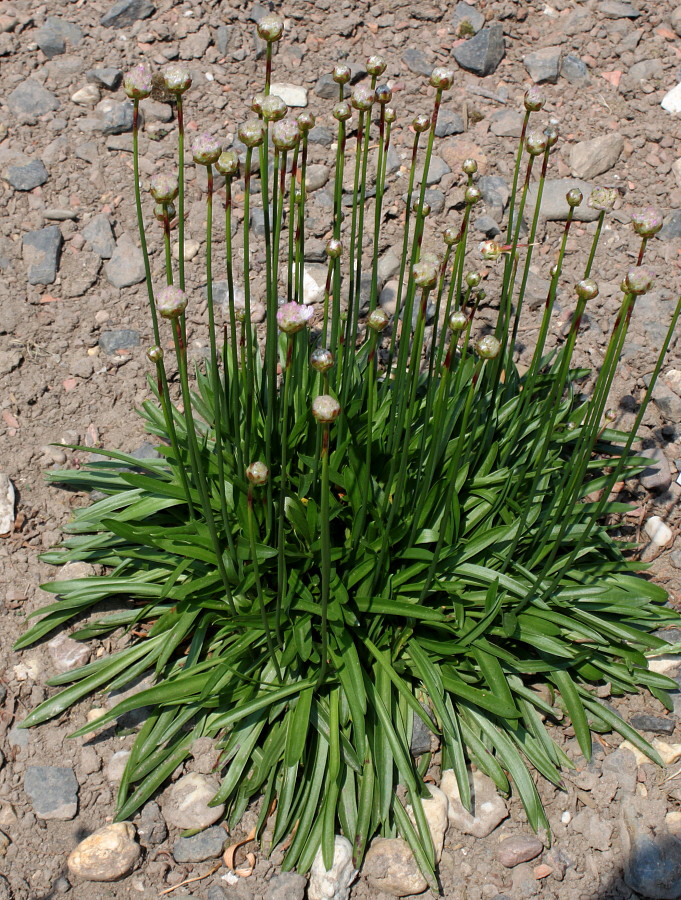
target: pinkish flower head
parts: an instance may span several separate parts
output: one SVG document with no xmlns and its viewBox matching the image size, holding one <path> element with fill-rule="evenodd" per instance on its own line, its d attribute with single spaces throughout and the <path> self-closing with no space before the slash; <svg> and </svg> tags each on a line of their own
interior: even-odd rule
<svg viewBox="0 0 681 900">
<path fill-rule="evenodd" d="M 329 395 L 319 395 L 313 400 L 312 407 L 312 414 L 319 424 L 328 424 L 334 421 L 340 413 L 341 409 L 340 403 L 333 397 Z"/>
<path fill-rule="evenodd" d="M 280 151 L 288 151 L 294 149 L 300 141 L 300 131 L 297 121 L 293 119 L 284 119 L 274 124 L 272 131 L 272 142 L 275 148 Z"/>
<path fill-rule="evenodd" d="M 159 172 L 152 176 L 150 183 L 150 192 L 154 200 L 160 203 L 168 203 L 175 199 L 178 193 L 178 181 L 177 176 L 164 172 Z"/>
<path fill-rule="evenodd" d="M 195 137 L 192 143 L 192 150 L 194 162 L 200 165 L 208 166 L 213 164 L 219 159 L 222 149 L 220 140 L 209 133 L 201 133 Z"/>
<path fill-rule="evenodd" d="M 649 238 L 653 236 L 662 229 L 663 221 L 663 217 L 661 211 L 652 207 L 648 207 L 633 215 L 632 222 L 635 232 L 642 237 Z"/>
<path fill-rule="evenodd" d="M 327 372 L 334 364 L 334 354 L 328 349 L 319 347 L 315 349 L 310 356 L 310 364 L 313 369 L 320 372 Z"/>
<path fill-rule="evenodd" d="M 165 68 L 163 72 L 163 77 L 164 85 L 167 91 L 176 95 L 180 95 L 187 91 L 192 83 L 192 79 L 188 70 L 181 66 L 177 65 L 172 65 Z"/>
<path fill-rule="evenodd" d="M 373 91 L 369 85 L 357 85 L 352 92 L 351 103 L 358 111 L 369 111 L 376 99 L 374 89 Z"/>
<path fill-rule="evenodd" d="M 255 461 L 248 466 L 246 470 L 246 475 L 249 482 L 254 485 L 259 486 L 264 484 L 267 482 L 269 475 L 269 470 L 265 463 L 260 461 Z"/>
<path fill-rule="evenodd" d="M 168 285 L 160 290 L 156 296 L 156 306 L 160 315 L 164 318 L 170 319 L 174 319 L 178 317 L 185 311 L 187 304 L 187 294 L 175 285 Z"/>
<path fill-rule="evenodd" d="M 129 98 L 136 100 L 140 100 L 150 96 L 152 88 L 152 78 L 151 73 L 147 66 L 143 64 L 138 64 L 125 74 L 123 81 L 124 91 Z"/>
<path fill-rule="evenodd" d="M 592 191 L 586 204 L 591 208 L 607 211 L 612 210 L 617 199 L 618 193 L 616 189 L 611 188 L 596 187 Z"/>
<path fill-rule="evenodd" d="M 306 306 L 293 302 L 288 302 L 279 307 L 276 318 L 279 329 L 285 333 L 291 335 L 303 329 L 314 315 L 314 309 L 310 306 Z"/>
</svg>

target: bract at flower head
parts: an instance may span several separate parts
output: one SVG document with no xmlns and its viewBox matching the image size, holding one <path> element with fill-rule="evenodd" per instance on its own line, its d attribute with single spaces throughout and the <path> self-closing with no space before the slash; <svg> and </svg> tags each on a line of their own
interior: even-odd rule
<svg viewBox="0 0 681 900">
<path fill-rule="evenodd" d="M 346 121 L 352 116 L 352 111 L 349 103 L 343 100 L 336 103 L 332 110 L 332 114 L 335 119 L 339 121 Z"/>
<path fill-rule="evenodd" d="M 645 266 L 638 266 L 630 269 L 625 277 L 625 284 L 628 292 L 638 295 L 646 293 L 650 288 L 654 280 L 655 276 L 651 269 Z"/>
<path fill-rule="evenodd" d="M 264 124 L 258 119 L 249 119 L 238 128 L 238 136 L 241 142 L 248 148 L 254 148 L 262 144 L 264 137 Z"/>
<path fill-rule="evenodd" d="M 187 306 L 187 294 L 175 285 L 167 285 L 158 292 L 156 296 L 156 306 L 159 313 L 163 318 L 174 319 L 180 316 L 185 310 Z"/>
<path fill-rule="evenodd" d="M 351 78 L 351 70 L 349 66 L 343 64 L 339 64 L 334 67 L 332 75 L 333 80 L 337 83 L 343 85 L 349 82 Z"/>
<path fill-rule="evenodd" d="M 303 111 L 297 115 L 297 123 L 301 133 L 309 132 L 315 126 L 316 122 L 315 116 L 311 112 Z"/>
<path fill-rule="evenodd" d="M 437 66 L 433 70 L 429 80 L 432 87 L 441 90 L 448 90 L 452 87 L 454 79 L 454 72 L 451 68 Z"/>
<path fill-rule="evenodd" d="M 450 329 L 455 332 L 460 332 L 465 328 L 468 322 L 468 319 L 465 313 L 461 310 L 457 310 L 450 315 L 449 324 Z"/>
<path fill-rule="evenodd" d="M 385 71 L 387 64 L 385 58 L 380 55 L 375 54 L 368 58 L 366 67 L 368 74 L 375 76 L 380 76 Z"/>
<path fill-rule="evenodd" d="M 502 245 L 498 242 L 493 240 L 488 240 L 480 243 L 479 246 L 479 250 L 483 258 L 489 260 L 497 260 L 503 251 Z"/>
<path fill-rule="evenodd" d="M 288 108 L 285 102 L 279 97 L 275 95 L 269 95 L 262 101 L 261 108 L 262 115 L 264 120 L 274 122 L 281 120 L 287 115 Z"/>
<path fill-rule="evenodd" d="M 595 280 L 588 278 L 582 280 L 575 284 L 575 291 L 579 299 L 588 301 L 594 299 L 599 293 L 599 286 Z"/>
<path fill-rule="evenodd" d="M 351 100 L 353 106 L 360 111 L 369 111 L 376 99 L 375 92 L 367 85 L 358 85 L 353 89 Z"/>
<path fill-rule="evenodd" d="M 281 331 L 287 334 L 293 334 L 301 330 L 307 325 L 314 314 L 314 309 L 310 306 L 306 306 L 293 302 L 288 302 L 279 307 L 276 317 L 278 326 Z"/>
<path fill-rule="evenodd" d="M 434 254 L 424 253 L 419 261 L 412 266 L 411 274 L 417 286 L 430 290 L 436 286 L 439 268 L 439 260 Z"/>
<path fill-rule="evenodd" d="M 239 165 L 239 160 L 236 152 L 232 150 L 228 150 L 222 152 L 215 164 L 217 171 L 224 176 L 229 177 L 233 177 L 238 173 Z"/>
<path fill-rule="evenodd" d="M 284 28 L 284 23 L 282 19 L 274 13 L 270 13 L 261 18 L 257 25 L 257 32 L 259 37 L 268 43 L 272 43 L 278 41 L 282 36 Z"/>
<path fill-rule="evenodd" d="M 368 328 L 376 332 L 381 332 L 387 327 L 389 320 L 389 316 L 385 310 L 380 307 L 376 307 L 369 315 L 366 323 Z"/>
<path fill-rule="evenodd" d="M 495 358 L 499 354 L 501 345 L 499 340 L 492 335 L 486 335 L 477 342 L 475 347 L 476 351 L 481 358 L 486 360 Z"/>
<path fill-rule="evenodd" d="M 147 357 L 151 362 L 155 363 L 159 362 L 163 360 L 164 354 L 163 350 L 159 345 L 154 345 L 147 350 Z"/>
<path fill-rule="evenodd" d="M 152 89 L 152 76 L 150 71 L 146 65 L 142 64 L 138 64 L 125 74 L 123 81 L 123 87 L 126 94 L 130 99 L 140 100 L 150 96 Z"/>
</svg>

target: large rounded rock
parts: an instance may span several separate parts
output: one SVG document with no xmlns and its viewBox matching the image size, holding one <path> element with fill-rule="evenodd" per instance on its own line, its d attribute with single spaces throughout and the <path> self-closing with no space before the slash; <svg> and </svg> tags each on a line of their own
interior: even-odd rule
<svg viewBox="0 0 681 900">
<path fill-rule="evenodd" d="M 471 784 L 471 811 L 467 810 L 461 801 L 458 784 L 454 770 L 445 770 L 442 775 L 441 788 L 449 802 L 448 816 L 450 824 L 460 831 L 478 838 L 487 837 L 508 815 L 506 804 L 498 792 L 494 781 L 479 771 L 475 771 L 469 779 Z"/>
<path fill-rule="evenodd" d="M 216 780 L 197 773 L 191 773 L 181 778 L 164 792 L 162 803 L 163 815 L 167 823 L 181 829 L 203 829 L 217 822 L 224 815 L 224 805 L 208 806 L 218 792 L 219 786 Z"/>
<path fill-rule="evenodd" d="M 406 841 L 400 838 L 375 838 L 366 856 L 362 872 L 373 889 L 398 897 L 421 893 L 427 889 L 427 883 L 420 870 L 412 852 Z"/>
<path fill-rule="evenodd" d="M 105 826 L 83 840 L 69 855 L 67 863 L 70 873 L 87 881 L 104 882 L 112 882 L 127 875 L 133 870 L 141 852 L 140 846 L 135 841 L 135 827 L 128 821 Z"/>
<path fill-rule="evenodd" d="M 348 900 L 350 888 L 357 874 L 352 857 L 352 846 L 349 840 L 343 836 L 336 835 L 334 841 L 334 855 L 331 868 L 327 870 L 323 860 L 321 848 L 317 852 L 311 868 L 308 892 L 308 900 Z"/>
</svg>

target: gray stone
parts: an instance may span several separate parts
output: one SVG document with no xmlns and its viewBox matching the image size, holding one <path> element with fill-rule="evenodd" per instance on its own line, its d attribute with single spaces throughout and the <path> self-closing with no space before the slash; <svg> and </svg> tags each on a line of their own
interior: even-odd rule
<svg viewBox="0 0 681 900">
<path fill-rule="evenodd" d="M 477 185 L 482 194 L 485 204 L 493 210 L 501 215 L 507 206 L 510 196 L 510 187 L 503 177 L 494 175 L 484 175 L 479 178 Z"/>
<path fill-rule="evenodd" d="M 494 135 L 502 137 L 508 137 L 519 138 L 521 134 L 523 123 L 523 116 L 514 110 L 508 109 L 501 109 L 492 114 L 490 118 L 490 129 Z"/>
<path fill-rule="evenodd" d="M 250 225 L 254 234 L 258 236 L 265 236 L 265 224 L 264 211 L 259 207 L 252 207 L 250 214 Z"/>
<path fill-rule="evenodd" d="M 581 179 L 563 178 L 559 179 L 546 179 L 541 204 L 541 216 L 548 221 L 566 221 L 569 208 L 566 198 L 567 192 L 573 188 L 580 189 L 586 199 L 590 195 L 594 185 Z M 595 220 L 599 214 L 598 210 L 592 209 L 584 202 L 581 206 L 574 208 L 574 220 L 586 222 Z M 529 218 L 533 213 L 537 198 L 537 184 L 532 184 L 528 190 L 526 212 Z"/>
<path fill-rule="evenodd" d="M 491 216 L 483 215 L 475 219 L 474 223 L 474 227 L 488 238 L 493 239 L 502 232 L 498 224 Z"/>
<path fill-rule="evenodd" d="M 670 215 L 665 218 L 663 228 L 657 233 L 657 237 L 662 240 L 674 240 L 681 237 L 681 210 L 673 210 Z"/>
<path fill-rule="evenodd" d="M 634 19 L 641 15 L 640 11 L 631 3 L 626 0 L 600 0 L 597 6 L 597 12 L 609 19 L 629 18 Z"/>
<path fill-rule="evenodd" d="M 482 29 L 476 36 L 453 48 L 452 53 L 459 66 L 482 77 L 492 74 L 505 56 L 505 45 L 503 33 L 503 27 L 499 24 L 494 24 Z"/>
<path fill-rule="evenodd" d="M 116 90 L 120 85 L 124 73 L 119 69 L 112 67 L 105 67 L 93 69 L 87 72 L 85 77 L 87 82 L 112 91 Z"/>
<path fill-rule="evenodd" d="M 74 46 L 78 45 L 82 39 L 83 35 L 81 28 L 58 17 L 48 16 L 43 26 L 33 33 L 33 38 L 48 59 L 52 59 L 55 56 L 65 53 L 67 40 Z"/>
<path fill-rule="evenodd" d="M 106 27 L 113 27 L 120 28 L 132 25 L 135 21 L 145 19 L 149 17 L 155 12 L 155 8 L 149 0 L 118 0 L 100 19 L 100 24 Z"/>
<path fill-rule="evenodd" d="M 312 164 L 307 167 L 306 174 L 306 186 L 309 191 L 313 192 L 323 187 L 328 182 L 330 171 L 328 166 L 321 164 Z"/>
<path fill-rule="evenodd" d="M 53 225 L 45 228 L 29 232 L 24 235 L 22 242 L 23 259 L 28 264 L 28 280 L 30 284 L 38 284 L 49 285 L 55 281 L 63 239 L 59 226 Z"/>
<path fill-rule="evenodd" d="M 570 166 L 574 175 L 579 178 L 590 179 L 602 174 L 612 168 L 617 162 L 624 146 L 624 137 L 620 132 L 607 133 L 590 140 L 579 142 L 572 147 L 570 154 Z"/>
<path fill-rule="evenodd" d="M 560 73 L 570 84 L 585 84 L 590 81 L 590 77 L 588 68 L 584 62 L 577 56 L 573 54 L 568 54 L 562 58 Z"/>
<path fill-rule="evenodd" d="M 424 197 L 425 202 L 429 204 L 431 208 L 431 214 L 436 215 L 440 214 L 444 210 L 445 200 L 445 195 L 441 190 L 435 189 L 426 189 Z M 406 203 L 407 194 L 403 194 L 403 199 Z"/>
<path fill-rule="evenodd" d="M 231 34 L 231 30 L 229 26 L 223 24 L 218 26 L 215 33 L 215 44 L 221 57 L 225 57 L 227 54 L 228 47 Z"/>
<path fill-rule="evenodd" d="M 681 896 L 681 841 L 670 834 L 662 834 L 655 839 L 642 824 L 631 805 L 622 804 L 621 841 L 624 852 L 624 879 L 627 885 L 639 894 L 652 900 L 678 900 Z"/>
<path fill-rule="evenodd" d="M 573 818 L 570 826 L 577 834 L 581 834 L 586 840 L 590 848 L 604 852 L 610 849 L 613 827 L 612 823 L 600 817 L 596 811 L 589 809 L 584 809 Z"/>
<path fill-rule="evenodd" d="M 454 9 L 451 22 L 452 28 L 459 34 L 469 30 L 476 34 L 485 25 L 485 16 L 471 4 L 464 2 L 459 2 Z"/>
<path fill-rule="evenodd" d="M 127 234 L 122 234 L 117 243 L 115 251 L 109 261 L 104 266 L 105 275 L 110 284 L 118 288 L 124 288 L 142 282 L 145 278 L 145 269 L 143 256 L 141 251 Z"/>
<path fill-rule="evenodd" d="M 458 114 L 446 109 L 440 109 L 435 130 L 435 135 L 440 138 L 450 136 L 450 135 L 463 133 L 465 131 L 463 118 Z"/>
<path fill-rule="evenodd" d="M 450 168 L 442 158 L 434 154 L 430 160 L 427 176 L 426 183 L 430 185 L 439 183 L 442 178 L 451 172 Z M 416 173 L 416 182 L 420 184 L 423 176 L 423 167 L 419 167 Z"/>
<path fill-rule="evenodd" d="M 80 120 L 80 126 L 88 130 L 98 132 L 104 135 L 115 135 L 132 131 L 133 125 L 133 104 L 128 101 L 117 101 L 110 98 L 106 98 L 95 106 L 95 117 L 85 120 Z"/>
<path fill-rule="evenodd" d="M 32 160 L 23 165 L 12 166 L 8 167 L 8 180 L 15 190 L 28 191 L 45 183 L 49 176 L 48 172 L 41 160 Z"/>
<path fill-rule="evenodd" d="M 155 801 L 149 801 L 143 808 L 137 822 L 137 831 L 141 843 L 146 846 L 159 844 L 166 840 L 168 833 L 167 827 L 163 819 L 160 807 Z"/>
<path fill-rule="evenodd" d="M 212 885 L 208 890 L 206 896 L 206 900 L 228 900 L 226 892 L 218 885 Z M 233 900 L 242 900 L 240 896 L 239 898 L 234 897 Z M 228 899 L 232 900 L 232 898 Z"/>
<path fill-rule="evenodd" d="M 388 149 L 385 162 L 386 170 L 386 176 L 394 174 L 400 170 L 401 166 L 401 159 L 399 154 L 392 143 L 391 143 Z"/>
<path fill-rule="evenodd" d="M 157 459 L 161 458 L 161 455 L 154 444 L 147 441 L 144 441 L 141 445 L 130 453 L 130 455 L 137 459 L 142 460 Z"/>
<path fill-rule="evenodd" d="M 315 125 L 308 134 L 308 140 L 312 143 L 316 143 L 326 147 L 332 144 L 335 139 L 334 135 L 330 129 L 322 125 Z"/>
<path fill-rule="evenodd" d="M 660 78 L 664 75 L 664 68 L 661 59 L 648 59 L 636 63 L 630 67 L 627 73 L 628 77 L 637 81 L 648 80 Z"/>
<path fill-rule="evenodd" d="M 302 875 L 290 872 L 284 872 L 270 879 L 265 897 L 265 900 L 304 900 L 307 883 L 307 879 Z"/>
<path fill-rule="evenodd" d="M 543 850 L 543 844 L 538 838 L 528 835 L 514 835 L 503 839 L 498 845 L 496 854 L 499 861 L 507 868 L 512 868 L 520 864 L 536 858 Z"/>
<path fill-rule="evenodd" d="M 203 829 L 215 823 L 223 816 L 225 808 L 223 804 L 210 805 L 219 788 L 219 781 L 197 773 L 189 773 L 168 787 L 162 796 L 162 807 L 165 822 L 180 829 Z"/>
<path fill-rule="evenodd" d="M 681 5 L 678 5 L 673 11 L 671 15 L 670 23 L 673 29 L 678 36 L 681 36 Z"/>
<path fill-rule="evenodd" d="M 532 80 L 537 84 L 546 83 L 555 84 L 558 79 L 562 52 L 560 46 L 550 46 L 531 52 L 524 57 L 523 62 Z"/>
<path fill-rule="evenodd" d="M 140 337 L 139 332 L 131 329 L 120 329 L 103 332 L 100 336 L 98 344 L 104 352 L 108 354 L 112 354 L 121 349 L 130 349 L 140 345 Z"/>
<path fill-rule="evenodd" d="M 675 726 L 675 722 L 669 719 L 663 717 L 641 714 L 632 716 L 629 721 L 631 725 L 639 731 L 651 732 L 658 734 L 665 734 L 670 735 L 674 732 Z"/>
<path fill-rule="evenodd" d="M 637 455 L 651 459 L 652 465 L 643 470 L 639 477 L 641 483 L 647 490 L 664 492 L 669 489 L 672 479 L 671 469 L 664 453 L 658 448 L 650 448 L 638 452 Z"/>
<path fill-rule="evenodd" d="M 73 770 L 69 767 L 37 766 L 29 766 L 26 771 L 24 782 L 24 788 L 31 800 L 35 814 L 40 818 L 46 820 L 68 820 L 75 817 L 78 807 L 78 783 Z"/>
<path fill-rule="evenodd" d="M 663 302 L 670 299 L 672 295 L 664 295 L 659 291 L 652 291 L 638 297 L 634 311 L 632 320 L 646 336 L 649 346 L 661 346 L 666 336 L 669 319 L 671 315 L 671 304 Z M 681 420 L 681 405 L 674 394 L 671 400 L 667 397 L 669 386 L 658 379 L 653 392 L 653 399 L 660 410 L 672 422 L 678 425 Z"/>
<path fill-rule="evenodd" d="M 632 793 L 636 790 L 637 776 L 637 765 L 636 758 L 631 751 L 625 748 L 618 748 L 604 758 L 601 765 L 604 776 L 608 775 L 615 779 L 622 790 L 628 793 Z"/>
<path fill-rule="evenodd" d="M 322 99 L 337 101 L 340 95 L 340 85 L 334 81 L 332 75 L 327 73 L 320 76 L 315 85 L 314 90 L 315 94 Z M 349 96 L 350 92 L 349 86 L 345 84 L 343 93 L 344 97 Z"/>
<path fill-rule="evenodd" d="M 90 245 L 93 251 L 99 255 L 102 259 L 109 259 L 112 257 L 116 247 L 115 239 L 109 218 L 105 213 L 94 216 L 88 224 L 83 228 L 82 235 Z"/>
<path fill-rule="evenodd" d="M 28 79 L 21 83 L 8 95 L 7 100 L 10 111 L 18 116 L 35 117 L 57 110 L 59 106 L 59 102 L 56 96 L 33 79 Z"/>
<path fill-rule="evenodd" d="M 173 846 L 172 853 L 175 860 L 178 864 L 199 862 L 220 857 L 223 851 L 227 835 L 226 831 L 221 826 L 212 826 L 190 837 L 180 837 Z"/>
<path fill-rule="evenodd" d="M 430 752 L 431 748 L 431 740 L 432 732 L 421 718 L 413 712 L 412 717 L 412 734 L 410 744 L 410 749 L 411 755 L 415 757 Z"/>
<path fill-rule="evenodd" d="M 405 50 L 402 55 L 402 61 L 412 73 L 429 78 L 434 66 L 429 56 L 422 49 L 413 47 Z"/>
</svg>

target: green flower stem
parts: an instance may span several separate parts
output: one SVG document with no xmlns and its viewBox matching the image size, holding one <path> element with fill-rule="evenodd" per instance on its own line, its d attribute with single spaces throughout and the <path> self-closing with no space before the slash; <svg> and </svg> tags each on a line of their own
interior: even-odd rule
<svg viewBox="0 0 681 900">
<path fill-rule="evenodd" d="M 185 205 L 185 175 L 184 166 L 185 144 L 184 109 L 182 96 L 177 94 L 178 151 L 178 238 L 179 256 L 178 267 L 180 288 L 185 291 L 185 217 L 184 213 Z"/>
<path fill-rule="evenodd" d="M 642 263 L 644 255 L 648 240 L 648 238 L 644 236 L 642 239 L 637 260 L 637 266 L 640 266 Z"/>
<path fill-rule="evenodd" d="M 372 254 L 372 275 L 369 305 L 369 314 L 376 308 L 378 289 L 378 265 L 379 245 L 382 215 L 382 208 L 385 185 L 387 154 L 386 138 L 385 105 L 381 103 L 380 108 L 379 131 L 379 140 L 376 179 L 376 192 L 374 216 L 374 224 Z M 387 128 L 389 140 L 390 124 Z"/>
<path fill-rule="evenodd" d="M 327 273 L 323 303 L 322 339 L 322 347 L 328 347 L 328 322 L 329 304 L 331 288 L 331 283 L 336 261 L 333 257 L 329 257 L 327 267 Z"/>
<path fill-rule="evenodd" d="M 273 46 L 271 42 L 267 40 L 266 47 L 266 56 L 265 79 L 264 89 L 263 93 L 267 96 L 270 94 L 270 90 L 272 67 L 272 48 Z"/>
<path fill-rule="evenodd" d="M 171 255 L 170 232 L 170 223 L 167 204 L 163 206 L 163 218 L 164 248 L 166 279 L 168 285 L 173 285 L 172 259 Z"/>
<path fill-rule="evenodd" d="M 343 217 L 342 206 L 342 192 L 344 168 L 346 141 L 346 133 L 345 122 L 338 120 L 338 131 L 334 189 L 334 211 L 333 234 L 335 239 L 340 239 L 341 225 Z M 334 351 L 336 358 L 340 363 L 339 344 L 340 337 L 339 329 L 341 310 L 341 264 L 339 258 L 334 268 L 332 313 L 331 320 L 331 331 L 330 346 Z M 334 387 L 338 386 L 338 369 L 334 370 Z M 341 96 L 343 90 L 341 85 Z"/>
<path fill-rule="evenodd" d="M 149 306 L 151 313 L 154 343 L 160 347 L 161 342 L 156 309 L 154 299 L 151 273 L 144 221 L 142 210 L 139 171 L 139 100 L 135 99 L 133 103 L 133 172 L 136 209 L 138 228 L 145 271 L 145 278 L 147 289 Z"/>
<path fill-rule="evenodd" d="M 301 138 L 302 150 L 300 173 L 300 185 L 297 198 L 297 217 L 295 245 L 296 249 L 296 300 L 302 304 L 304 279 L 305 225 L 306 182 L 308 159 L 308 132 L 304 131 Z M 295 185 L 295 178 L 291 183 Z"/>
<path fill-rule="evenodd" d="M 513 233 L 514 212 L 517 189 L 525 139 L 530 116 L 530 111 L 526 110 L 523 120 L 514 169 L 514 173 L 510 198 L 506 242 L 510 244 Z"/>
<path fill-rule="evenodd" d="M 373 439 L 373 423 L 376 398 L 376 350 L 378 339 L 378 332 L 371 330 L 369 336 L 369 351 L 367 360 L 366 383 L 367 388 L 366 421 L 366 427 L 367 431 L 366 438 L 362 493 L 364 500 L 360 509 L 358 526 L 355 531 L 356 536 L 355 548 L 364 535 L 364 529 L 367 516 L 367 512 L 373 498 L 371 471 Z"/>
<path fill-rule="evenodd" d="M 295 147 L 294 155 L 289 183 L 288 245 L 287 272 L 287 298 L 289 302 L 297 298 L 297 293 L 299 281 L 298 276 L 298 237 L 296 233 L 298 229 L 296 183 L 298 168 L 298 160 L 299 148 Z"/>
<path fill-rule="evenodd" d="M 277 583 L 278 587 L 275 620 L 275 631 L 279 645 L 283 644 L 280 631 L 281 613 L 281 604 L 286 592 L 287 580 L 287 573 L 285 547 L 285 506 L 288 488 L 288 431 L 292 362 L 295 335 L 288 334 L 287 339 L 287 348 L 285 365 L 283 397 L 280 414 L 280 433 L 281 437 L 280 462 L 281 467 L 277 530 Z"/>
<path fill-rule="evenodd" d="M 232 420 L 231 433 L 235 438 L 234 443 L 237 471 L 244 471 L 244 462 L 242 452 L 242 438 L 240 408 L 240 395 L 237 374 L 239 367 L 233 269 L 233 248 L 231 228 L 232 218 L 232 178 L 228 176 L 226 180 L 225 219 L 225 255 L 228 292 L 228 303 L 230 323 L 230 344 L 233 384 L 229 384 L 229 392 Z M 227 376 L 225 376 L 226 386 L 227 389 Z"/>
<path fill-rule="evenodd" d="M 180 378 L 188 443 L 194 478 L 198 488 L 203 512 L 215 554 L 217 567 L 225 592 L 227 604 L 232 615 L 236 616 L 236 609 L 223 558 L 223 554 L 218 535 L 196 436 L 196 427 L 193 415 L 191 394 L 188 380 L 186 350 L 186 344 L 180 322 L 176 318 L 173 322 L 173 333 Z"/>
<path fill-rule="evenodd" d="M 459 272 L 463 272 L 464 267 L 471 209 L 471 205 L 466 205 L 454 256 L 446 307 L 443 319 L 448 322 L 453 307 L 457 310 L 461 308 L 461 296 L 457 295 L 454 302 L 455 285 L 459 284 Z M 447 332 L 443 332 L 443 339 L 440 343 L 437 356 L 436 369 L 441 367 L 446 345 L 444 336 Z"/>
<path fill-rule="evenodd" d="M 257 557 L 256 530 L 253 506 L 253 486 L 249 484 L 247 500 L 248 510 L 248 520 L 249 540 L 257 598 L 264 632 L 269 654 L 275 669 L 278 681 L 282 683 L 282 676 L 277 657 L 275 647 L 267 617 L 265 596 L 262 587 Z"/>
<path fill-rule="evenodd" d="M 247 146 L 245 158 L 244 175 L 244 216 L 243 239 L 244 267 L 244 320 L 242 324 L 246 339 L 245 351 L 247 375 L 245 405 L 246 409 L 243 459 L 250 459 L 252 442 L 252 428 L 255 400 L 255 383 L 253 333 L 251 325 L 250 256 L 250 196 L 251 174 L 252 148 Z"/>
<path fill-rule="evenodd" d="M 589 279 L 597 248 L 601 234 L 605 216 L 605 210 L 601 210 L 598 217 L 596 229 L 592 243 L 586 267 L 584 273 L 584 279 Z"/>
<path fill-rule="evenodd" d="M 321 600 L 320 604 L 321 622 L 321 629 L 320 668 L 316 687 L 323 685 L 326 678 L 328 663 L 328 606 L 330 594 L 331 554 L 329 510 L 330 479 L 329 474 L 329 423 L 322 423 L 321 470 L 320 514 L 319 519 L 321 550 Z"/>
</svg>

